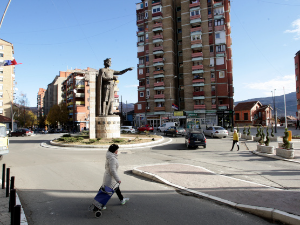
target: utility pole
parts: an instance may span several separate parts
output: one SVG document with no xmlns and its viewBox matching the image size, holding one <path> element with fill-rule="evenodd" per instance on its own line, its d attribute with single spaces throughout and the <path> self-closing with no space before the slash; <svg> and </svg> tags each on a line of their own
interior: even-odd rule
<svg viewBox="0 0 300 225">
<path fill-rule="evenodd" d="M 3 21 L 9 6 L 11 2 L 11 0 L 9 0 L 8 4 L 7 5 L 1 20 L 0 25 L 0 29 L 2 25 L 2 23 Z"/>
</svg>

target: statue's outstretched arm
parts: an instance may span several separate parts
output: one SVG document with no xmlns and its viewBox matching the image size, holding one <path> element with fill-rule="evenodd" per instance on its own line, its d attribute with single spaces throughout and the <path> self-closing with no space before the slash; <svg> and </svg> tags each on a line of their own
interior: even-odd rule
<svg viewBox="0 0 300 225">
<path fill-rule="evenodd" d="M 125 69 L 121 71 L 114 71 L 114 75 L 121 75 L 127 72 L 128 71 L 134 70 L 133 69 L 133 67 L 131 67 L 126 69 Z"/>
</svg>

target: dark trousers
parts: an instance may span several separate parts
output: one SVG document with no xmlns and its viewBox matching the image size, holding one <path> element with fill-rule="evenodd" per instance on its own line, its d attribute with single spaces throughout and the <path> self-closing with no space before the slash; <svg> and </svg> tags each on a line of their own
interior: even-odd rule
<svg viewBox="0 0 300 225">
<path fill-rule="evenodd" d="M 116 193 L 120 201 L 124 200 L 123 199 L 123 196 L 121 192 L 119 187 L 118 186 L 115 190 Z"/>
<path fill-rule="evenodd" d="M 235 140 L 233 140 L 232 149 L 230 150 L 233 150 L 235 144 L 237 143 L 239 142 Z M 238 149 L 239 151 L 239 145 L 237 144 Z"/>
</svg>

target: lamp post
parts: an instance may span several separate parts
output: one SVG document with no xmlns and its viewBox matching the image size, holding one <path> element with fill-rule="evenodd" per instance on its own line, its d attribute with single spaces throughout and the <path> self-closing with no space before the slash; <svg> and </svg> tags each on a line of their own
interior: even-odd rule
<svg viewBox="0 0 300 225">
<path fill-rule="evenodd" d="M 274 117 L 275 121 L 275 133 L 277 133 L 277 115 L 275 103 L 275 90 L 277 89 L 274 89 L 274 93 L 273 92 L 272 90 L 271 93 L 272 91 L 272 96 L 274 108 L 274 115 L 275 119 Z M 273 97 L 273 93 L 274 95 Z"/>
</svg>

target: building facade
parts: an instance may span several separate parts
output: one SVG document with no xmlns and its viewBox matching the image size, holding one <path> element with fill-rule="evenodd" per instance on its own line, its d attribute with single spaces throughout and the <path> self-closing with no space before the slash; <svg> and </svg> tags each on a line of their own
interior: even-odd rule
<svg viewBox="0 0 300 225">
<path fill-rule="evenodd" d="M 294 59 L 295 61 L 295 74 L 296 86 L 296 90 L 297 106 L 297 111 L 296 116 L 297 114 L 297 119 L 300 119 L 300 94 L 299 90 L 300 86 L 300 49 L 296 54 Z"/>
<path fill-rule="evenodd" d="M 15 73 L 15 66 L 11 65 L 12 66 L 6 66 L 0 67 L 0 115 L 5 116 L 11 118 L 12 114 L 11 107 L 14 101 L 14 95 Z M 13 44 L 10 43 L 4 40 L 0 39 L 0 63 L 4 61 L 5 60 L 13 60 L 14 58 L 13 53 L 14 55 L 14 49 Z"/>
<path fill-rule="evenodd" d="M 167 121 L 177 121 L 183 126 L 189 127 L 210 124 L 228 126 L 233 123 L 233 92 L 231 51 L 230 7 L 230 0 L 197 0 L 193 1 L 179 0 L 156 0 L 150 1 L 145 0 L 136 4 L 137 22 L 137 51 L 138 62 L 137 77 L 139 81 L 138 92 L 138 101 L 135 108 L 137 126 L 147 123 L 156 127 Z"/>
<path fill-rule="evenodd" d="M 39 89 L 37 96 L 37 116 L 38 118 L 45 115 L 44 112 L 44 100 L 46 89 L 40 88 Z"/>
</svg>

